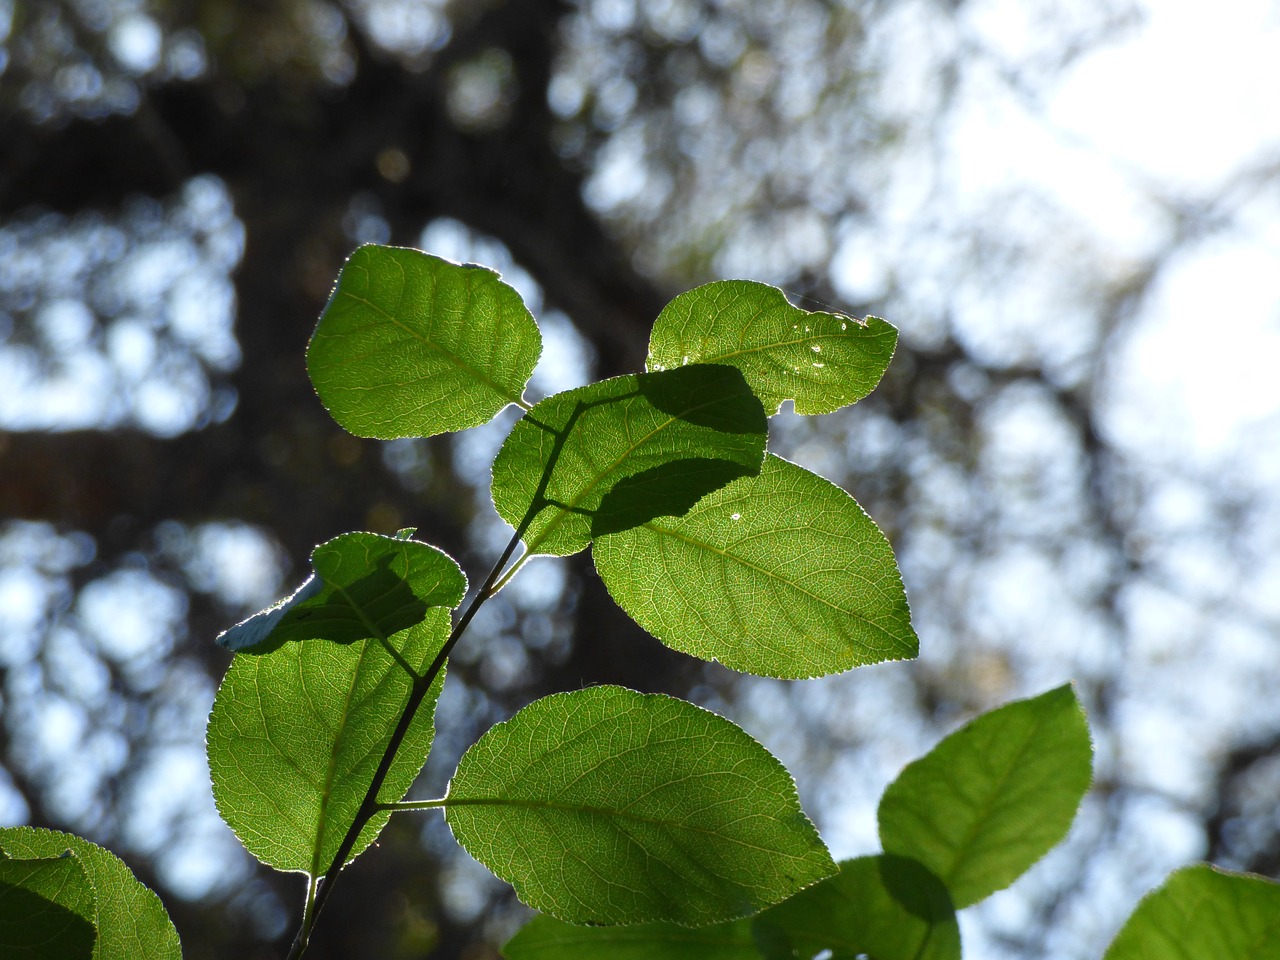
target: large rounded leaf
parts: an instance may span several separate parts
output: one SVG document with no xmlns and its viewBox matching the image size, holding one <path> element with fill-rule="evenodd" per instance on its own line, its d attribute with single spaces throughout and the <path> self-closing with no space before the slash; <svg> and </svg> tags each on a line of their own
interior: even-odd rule
<svg viewBox="0 0 1280 960">
<path fill-rule="evenodd" d="M 738 370 L 731 367 L 698 365 L 663 373 L 618 377 L 561 393 L 541 401 L 515 425 L 494 462 L 492 492 L 499 515 L 520 530 L 530 552 L 564 556 L 582 549 L 596 536 L 632 527 L 655 517 L 682 514 L 707 493 L 740 476 L 758 472 L 764 453 L 768 425 L 763 409 Z"/>
<path fill-rule="evenodd" d="M 492 270 L 474 265 L 460 265 L 411 249 L 366 244 L 355 251 L 344 266 L 307 351 L 307 368 L 320 399 L 338 423 L 355 435 L 374 438 L 423 437 L 480 425 L 511 403 L 518 403 L 541 352 L 541 337 L 535 321 L 517 293 Z"/>
<path fill-rule="evenodd" d="M 769 454 L 759 475 L 741 478 L 704 497 L 683 516 L 658 518 L 644 525 L 597 538 L 592 549 L 596 567 L 617 603 L 659 640 L 675 649 L 749 673 L 788 678 L 804 678 L 839 672 L 860 665 L 915 656 L 918 648 L 902 583 L 889 541 L 845 491 L 799 466 Z"/>
<path fill-rule="evenodd" d="M 1067 684 L 1037 697 L 1009 704 L 980 716 L 942 741 L 928 754 L 907 766 L 882 796 L 877 813 L 884 851 L 916 859 L 944 882 L 957 909 L 968 906 L 1009 885 L 1065 837 L 1091 779 L 1092 747 L 1084 714 L 1071 686 Z"/>
<path fill-rule="evenodd" d="M 441 649 L 450 631 L 450 611 L 435 606 L 421 623 L 383 640 L 373 639 L 342 645 L 315 639 L 286 644 L 262 655 L 237 654 L 218 689 L 206 736 L 214 799 L 223 818 L 251 853 L 274 868 L 323 875 L 352 825 L 409 698 L 413 679 L 400 661 L 422 672 Z M 441 672 L 418 710 L 382 786 L 378 800 L 393 802 L 401 799 L 421 769 L 433 739 L 433 711 L 445 675 Z M 363 829 L 349 855 L 352 859 L 372 842 L 390 815 L 375 815 Z"/>
<path fill-rule="evenodd" d="M 559 919 L 575 923 L 620 924 L 663 920 L 697 927 L 741 917 L 779 901 L 834 872 L 834 865 L 810 821 L 803 815 L 791 776 L 763 747 L 733 723 L 682 700 L 607 685 L 543 698 L 487 732 L 463 757 L 447 794 L 446 815 L 454 834 L 467 851 L 512 885 L 523 902 Z"/>
<path fill-rule="evenodd" d="M 546 916 L 538 916 L 524 926 L 502 949 L 503 956 L 509 960 L 668 960 L 761 960 L 752 935 L 750 920 L 745 919 L 696 928 L 669 923 L 654 923 L 604 927 L 571 924 Z"/>
<path fill-rule="evenodd" d="M 1108 949 L 1103 960 L 1206 960 L 1280 960 L 1280 884 L 1262 877 L 1224 871 L 1204 863 L 1175 871 L 1160 888 L 1145 896 Z"/>
<path fill-rule="evenodd" d="M 896 328 L 875 316 L 859 320 L 836 313 L 806 311 L 790 304 L 779 288 L 752 281 L 726 280 L 703 285 L 676 297 L 663 309 L 652 330 L 647 365 L 648 370 L 670 369 L 692 363 L 728 364 L 740 368 L 770 414 L 775 413 L 783 400 L 792 399 L 797 413 L 825 414 L 857 401 L 871 392 L 884 374 L 898 342 Z"/>
<path fill-rule="evenodd" d="M 81 837 L 56 831 L 23 826 L 0 829 L 0 851 L 15 860 L 61 857 L 69 849 L 82 868 L 94 891 L 96 939 L 93 949 L 93 960 L 183 960 L 177 933 L 158 897 L 141 883 L 121 860 L 109 851 Z"/>
</svg>

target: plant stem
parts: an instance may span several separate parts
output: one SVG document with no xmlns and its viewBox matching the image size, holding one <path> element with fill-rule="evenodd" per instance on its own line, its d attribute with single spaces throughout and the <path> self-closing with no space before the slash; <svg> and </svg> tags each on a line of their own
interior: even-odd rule
<svg viewBox="0 0 1280 960">
<path fill-rule="evenodd" d="M 383 808 L 376 798 L 418 710 L 453 649 L 483 603 L 495 595 L 525 561 L 528 555 L 522 556 L 513 566 L 506 577 L 501 576 L 532 518 L 532 513 L 517 529 L 483 584 L 453 628 L 448 638 L 426 671 L 415 676 L 406 705 L 390 738 L 364 798 L 332 861 L 322 877 L 311 879 L 302 922 L 286 960 L 299 960 L 306 950 L 313 927 L 360 834 L 370 819 Z"/>
</svg>

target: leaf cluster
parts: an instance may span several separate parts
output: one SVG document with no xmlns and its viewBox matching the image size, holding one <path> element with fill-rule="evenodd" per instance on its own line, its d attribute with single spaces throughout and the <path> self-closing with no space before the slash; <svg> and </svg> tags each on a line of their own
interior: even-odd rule
<svg viewBox="0 0 1280 960">
<path fill-rule="evenodd" d="M 275 869 L 305 874 L 307 894 L 291 959 L 304 955 L 321 911 L 345 866 L 370 846 L 393 814 L 441 810 L 457 841 L 540 913 L 503 950 L 511 960 L 665 957 L 951 959 L 961 955 L 957 912 L 1008 886 L 1065 837 L 1091 781 L 1092 749 L 1083 710 L 1070 684 L 979 716 L 904 770 L 882 795 L 877 817 L 883 852 L 836 864 L 802 807 L 791 775 L 764 747 L 731 721 L 680 699 L 601 685 L 539 699 L 484 733 L 464 754 L 443 798 L 405 800 L 430 752 L 448 657 L 478 611 L 537 554 L 566 555 L 587 549 L 616 603 L 664 645 L 748 673 L 788 679 L 818 677 L 918 653 L 905 592 L 889 541 L 850 495 L 816 474 L 767 452 L 769 420 L 789 400 L 799 414 L 826 414 L 865 397 L 882 377 L 896 346 L 896 330 L 882 320 L 797 309 L 775 288 L 747 281 L 714 282 L 675 298 L 655 321 L 646 370 L 528 402 L 524 392 L 542 351 L 539 327 L 518 296 L 495 272 L 405 249 L 369 245 L 356 251 L 345 265 L 306 354 L 319 399 L 351 434 L 382 439 L 429 436 L 484 424 L 510 404 L 523 410 L 492 465 L 492 503 L 514 531 L 497 563 L 475 587 L 452 558 L 403 529 L 394 536 L 348 532 L 314 548 L 311 576 L 288 598 L 224 632 L 218 642 L 236 653 L 217 693 L 206 736 L 214 797 L 221 815 L 251 853 Z M 158 901 L 110 854 L 77 837 L 19 828 L 0 831 L 0 945 L 6 957 L 178 957 L 177 936 Z M 1198 866 L 1179 873 L 1141 905 L 1106 955 L 1108 960 L 1142 956 L 1255 957 L 1275 940 L 1279 885 Z"/>
</svg>

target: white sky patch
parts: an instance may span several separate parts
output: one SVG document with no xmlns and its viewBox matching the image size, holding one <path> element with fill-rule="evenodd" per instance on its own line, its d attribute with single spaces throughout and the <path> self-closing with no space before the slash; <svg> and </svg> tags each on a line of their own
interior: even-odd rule
<svg viewBox="0 0 1280 960">
<path fill-rule="evenodd" d="M 1050 118 L 1169 186 L 1196 192 L 1206 183 L 1222 181 L 1242 164 L 1280 147 L 1276 94 L 1280 85 L 1280 11 L 1271 0 L 1235 0 L 1210 7 L 1192 3 L 1150 3 L 1146 10 L 1147 23 L 1123 42 L 1086 55 L 1070 74 L 1050 106 Z"/>
</svg>

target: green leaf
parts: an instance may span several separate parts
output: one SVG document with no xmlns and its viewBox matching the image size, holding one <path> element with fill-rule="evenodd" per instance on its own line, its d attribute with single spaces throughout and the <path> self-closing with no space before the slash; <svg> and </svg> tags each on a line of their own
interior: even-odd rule
<svg viewBox="0 0 1280 960">
<path fill-rule="evenodd" d="M 494 462 L 492 493 L 498 513 L 521 533 L 529 552 L 564 556 L 585 548 L 593 537 L 625 529 L 658 516 L 682 514 L 707 493 L 740 476 L 758 472 L 764 453 L 768 425 L 763 409 L 738 370 L 731 367 L 698 365 L 662 373 L 619 377 L 561 393 L 541 401 L 515 425 Z"/>
<path fill-rule="evenodd" d="M 592 549 L 597 570 L 617 603 L 648 631 L 669 647 L 746 672 L 785 678 L 805 678 L 843 671 L 859 665 L 916 656 L 918 647 L 903 586 L 889 542 L 850 495 L 821 477 L 770 454 L 758 476 L 740 478 L 704 497 L 683 516 L 652 520 L 644 525 L 597 538 Z"/>
<path fill-rule="evenodd" d="M 1160 888 L 1145 896 L 1108 949 L 1103 960 L 1204 960 L 1278 960 L 1280 956 L 1280 884 L 1252 875 L 1227 872 L 1203 863 L 1175 871 Z"/>
<path fill-rule="evenodd" d="M 884 851 L 918 860 L 944 882 L 957 909 L 966 907 L 1009 885 L 1065 836 L 1091 780 L 1092 747 L 1084 714 L 1071 686 L 1065 685 L 1034 698 L 1012 703 L 980 716 L 945 739 L 924 757 L 908 765 L 882 796 L 877 814 Z"/>
<path fill-rule="evenodd" d="M 79 863 L 93 888 L 96 907 L 94 924 L 98 933 L 92 956 L 96 960 L 183 960 L 177 933 L 158 897 L 137 880 L 127 866 L 109 851 L 80 837 L 56 831 L 23 826 L 0 829 L 0 849 L 15 860 L 60 857 L 69 849 Z"/>
<path fill-rule="evenodd" d="M 518 403 L 541 352 L 541 337 L 535 321 L 516 291 L 501 281 L 497 272 L 474 265 L 460 265 L 411 249 L 366 245 L 356 250 L 344 266 L 307 351 L 308 371 L 322 402 L 339 424 L 357 436 L 378 438 L 423 437 L 486 423 L 508 404 Z"/>
<path fill-rule="evenodd" d="M 93 888 L 83 868 L 75 857 L 69 855 L 51 859 L 0 860 L 0 951 L 7 960 L 91 960 L 96 938 L 96 902 Z"/>
<path fill-rule="evenodd" d="M 217 693 L 206 734 L 214 797 L 221 815 L 251 853 L 276 869 L 319 875 L 325 871 L 351 827 L 409 697 L 413 680 L 400 661 L 422 673 L 444 645 L 450 630 L 450 611 L 432 606 L 423 622 L 393 635 L 387 643 L 374 639 L 342 645 L 314 639 L 285 645 L 261 656 L 236 655 Z M 414 717 L 377 798 L 390 803 L 401 799 L 422 767 L 433 740 L 433 711 L 443 681 L 442 670 Z M 352 860 L 379 834 L 389 814 L 375 815 L 361 832 L 349 855 Z"/>
<path fill-rule="evenodd" d="M 792 399 L 797 414 L 818 414 L 831 412 L 869 395 L 884 374 L 896 347 L 897 329 L 876 316 L 858 320 L 836 313 L 806 311 L 790 304 L 780 289 L 762 283 L 728 279 L 703 285 L 674 298 L 661 312 L 652 330 L 647 365 L 648 370 L 665 370 L 693 363 L 729 364 L 740 368 L 770 414 L 776 413 L 783 400 Z"/>
<path fill-rule="evenodd" d="M 486 733 L 462 758 L 447 795 L 446 816 L 455 836 L 468 852 L 513 886 L 525 904 L 572 923 L 619 924 L 664 921 L 700 926 L 738 918 L 779 901 L 833 872 L 834 864 L 799 803 L 794 783 L 785 768 L 748 734 L 725 719 L 681 700 L 608 685 L 542 698 Z"/>
<path fill-rule="evenodd" d="M 537 916 L 523 927 L 502 949 L 503 956 L 509 960 L 686 960 L 759 960 L 760 954 L 752 938 L 751 921 L 746 919 L 697 928 L 691 928 L 669 923 L 654 923 L 615 927 L 582 926 L 571 924 L 546 916 Z"/>
<path fill-rule="evenodd" d="M 942 882 L 916 861 L 890 855 L 864 857 L 842 862 L 839 874 L 758 915 L 752 923 L 756 939 L 766 960 L 808 960 L 827 949 L 835 960 L 865 956 L 883 960 L 959 960 L 961 953 L 960 935 L 954 910 Z"/>
<path fill-rule="evenodd" d="M 373 637 L 386 637 L 421 621 L 430 607 L 456 607 L 465 593 L 466 579 L 455 562 L 440 550 L 417 541 L 362 532 L 346 533 L 315 548 L 311 556 L 316 575 L 306 581 L 291 597 L 225 631 L 216 642 L 235 651 L 262 653 L 278 648 L 282 643 L 319 638 L 340 643 L 351 643 Z"/>
</svg>

